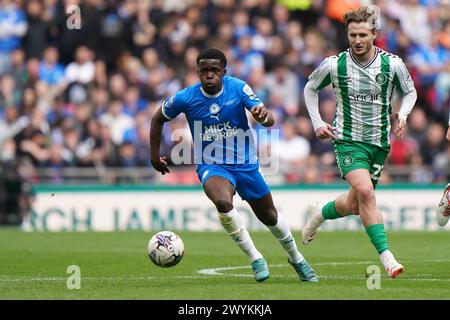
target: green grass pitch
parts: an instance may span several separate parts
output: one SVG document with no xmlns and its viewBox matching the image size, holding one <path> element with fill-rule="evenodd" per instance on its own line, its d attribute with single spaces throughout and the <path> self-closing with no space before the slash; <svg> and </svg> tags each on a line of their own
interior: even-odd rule
<svg viewBox="0 0 450 320">
<path fill-rule="evenodd" d="M 196 300 L 239 299 L 275 300 L 326 299 L 450 299 L 450 232 L 387 232 L 391 248 L 398 260 L 404 264 L 406 272 L 393 281 L 389 279 L 367 237 L 364 232 L 322 232 L 310 246 L 301 245 L 298 230 L 294 234 L 301 250 L 320 277 L 320 283 L 302 283 L 287 262 L 287 258 L 280 245 L 269 232 L 250 232 L 256 245 L 266 258 L 271 272 L 271 278 L 261 284 L 254 281 L 249 263 L 244 255 L 224 232 L 179 232 L 185 244 L 185 256 L 180 264 L 172 268 L 160 268 L 152 264 L 146 253 L 146 247 L 152 233 L 140 232 L 99 233 L 24 233 L 3 228 L 0 232 L 0 299 L 150 299 L 155 300 L 192 299 Z M 368 290 L 365 274 L 367 267 L 374 264 L 381 268 L 381 289 Z M 67 280 L 70 275 L 67 271 L 68 265 L 79 265 L 81 272 L 81 288 L 72 290 L 67 289 Z"/>
</svg>

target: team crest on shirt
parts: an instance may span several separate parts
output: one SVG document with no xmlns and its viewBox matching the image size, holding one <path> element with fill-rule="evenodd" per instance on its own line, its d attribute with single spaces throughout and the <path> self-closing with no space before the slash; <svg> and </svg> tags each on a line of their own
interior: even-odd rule
<svg viewBox="0 0 450 320">
<path fill-rule="evenodd" d="M 387 76 L 385 75 L 386 74 L 380 73 L 376 75 L 375 79 L 378 84 L 381 85 L 385 84 L 387 80 Z"/>
<path fill-rule="evenodd" d="M 211 114 L 210 117 L 210 118 L 214 118 L 219 121 L 219 116 L 218 112 L 220 111 L 220 106 L 218 104 L 214 103 L 210 106 L 209 110 Z"/>
<path fill-rule="evenodd" d="M 346 166 L 350 166 L 353 162 L 353 160 L 351 156 L 348 155 L 344 157 L 343 161 L 343 165 Z"/>
<path fill-rule="evenodd" d="M 220 106 L 218 104 L 214 103 L 209 107 L 209 110 L 212 115 L 213 114 L 217 114 L 219 112 L 220 108 Z"/>
</svg>

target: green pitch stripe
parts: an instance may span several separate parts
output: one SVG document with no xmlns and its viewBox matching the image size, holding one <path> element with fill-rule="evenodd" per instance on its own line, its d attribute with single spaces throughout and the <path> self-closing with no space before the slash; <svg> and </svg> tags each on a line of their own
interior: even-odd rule
<svg viewBox="0 0 450 320">
<path fill-rule="evenodd" d="M 347 54 L 342 54 L 338 59 L 338 67 L 337 72 L 338 76 L 338 80 L 341 93 L 341 97 L 343 105 L 344 124 L 343 127 L 343 135 L 344 139 L 351 139 L 351 129 L 352 125 L 351 110 L 347 81 Z"/>
<path fill-rule="evenodd" d="M 387 91 L 389 83 L 390 69 L 390 61 L 388 56 L 384 55 L 380 55 L 381 57 L 381 73 L 385 76 L 387 80 L 385 82 L 382 86 L 382 112 L 381 119 L 382 123 L 381 130 L 382 135 L 381 138 L 381 145 L 384 147 L 389 147 L 388 138 L 388 134 L 387 130 L 389 118 L 388 111 Z"/>
</svg>

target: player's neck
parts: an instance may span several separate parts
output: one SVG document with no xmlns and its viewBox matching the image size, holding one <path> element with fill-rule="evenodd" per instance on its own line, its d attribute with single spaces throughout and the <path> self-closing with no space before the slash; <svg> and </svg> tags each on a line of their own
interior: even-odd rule
<svg viewBox="0 0 450 320">
<path fill-rule="evenodd" d="M 222 89 L 222 85 L 223 87 L 222 83 L 220 86 L 216 87 L 204 87 L 202 84 L 202 88 L 203 92 L 211 96 L 214 96 L 218 94 Z"/>
<path fill-rule="evenodd" d="M 368 63 L 372 60 L 376 53 L 376 50 L 375 46 L 372 45 L 371 49 L 365 54 L 363 55 L 355 55 L 355 54 L 351 48 L 353 57 L 361 64 L 364 65 Z"/>
</svg>

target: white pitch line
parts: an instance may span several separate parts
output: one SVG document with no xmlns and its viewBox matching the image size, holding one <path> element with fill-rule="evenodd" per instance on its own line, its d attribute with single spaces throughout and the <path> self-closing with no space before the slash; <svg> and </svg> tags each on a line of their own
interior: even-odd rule
<svg viewBox="0 0 450 320">
<path fill-rule="evenodd" d="M 126 277 L 82 277 L 82 280 L 103 281 L 134 281 L 174 279 L 205 279 L 211 276 L 242 277 L 253 277 L 253 274 L 229 273 L 224 273 L 220 271 L 238 270 L 247 269 L 251 269 L 251 266 L 246 265 L 244 266 L 223 267 L 203 269 L 196 271 L 200 275 L 190 276 L 189 275 L 183 276 L 148 276 Z M 0 282 L 35 282 L 66 281 L 68 277 L 17 277 L 5 275 L 0 275 Z M 353 265 L 376 264 L 379 262 L 369 261 L 352 261 L 350 262 L 324 262 L 314 263 L 314 266 L 326 266 Z M 355 276 L 335 275 L 331 276 L 323 275 L 319 275 L 319 279 L 344 280 L 364 280 L 365 276 Z M 395 280 L 410 281 L 450 282 L 450 279 L 428 278 L 398 278 Z M 403 261 L 414 261 L 417 263 L 450 262 L 450 260 L 437 259 L 435 260 L 419 260 L 409 259 Z M 271 275 L 271 278 L 298 278 L 294 275 Z M 270 265 L 270 267 L 287 267 L 287 264 L 277 264 L 275 265 Z M 432 276 L 432 274 L 417 274 L 414 276 Z"/>
<path fill-rule="evenodd" d="M 215 276 L 248 277 L 253 277 L 253 275 L 249 274 L 224 273 L 220 271 L 223 271 L 245 269 L 250 269 L 250 266 L 246 265 L 247 266 L 222 267 L 216 268 L 202 269 L 197 272 L 200 274 L 211 275 Z M 320 265 L 327 265 L 331 266 L 342 265 L 352 265 L 373 264 L 377 264 L 377 262 L 369 261 L 354 261 L 352 262 L 330 262 L 314 263 L 315 266 Z M 354 280 L 366 280 L 365 276 L 338 276 L 340 275 L 333 276 L 319 275 L 319 279 L 331 279 Z M 434 282 L 439 281 L 450 282 L 450 279 L 426 278 L 397 278 L 397 280 L 410 281 L 429 281 Z M 275 275 L 271 275 L 272 278 L 276 278 L 297 277 L 295 276 Z M 427 261 L 421 261 L 424 262 L 449 262 L 450 260 L 429 260 Z M 270 267 L 283 267 L 288 266 L 285 264 L 279 264 L 275 265 L 270 265 Z M 425 274 L 423 275 L 418 274 L 417 276 L 425 276 Z"/>
</svg>

